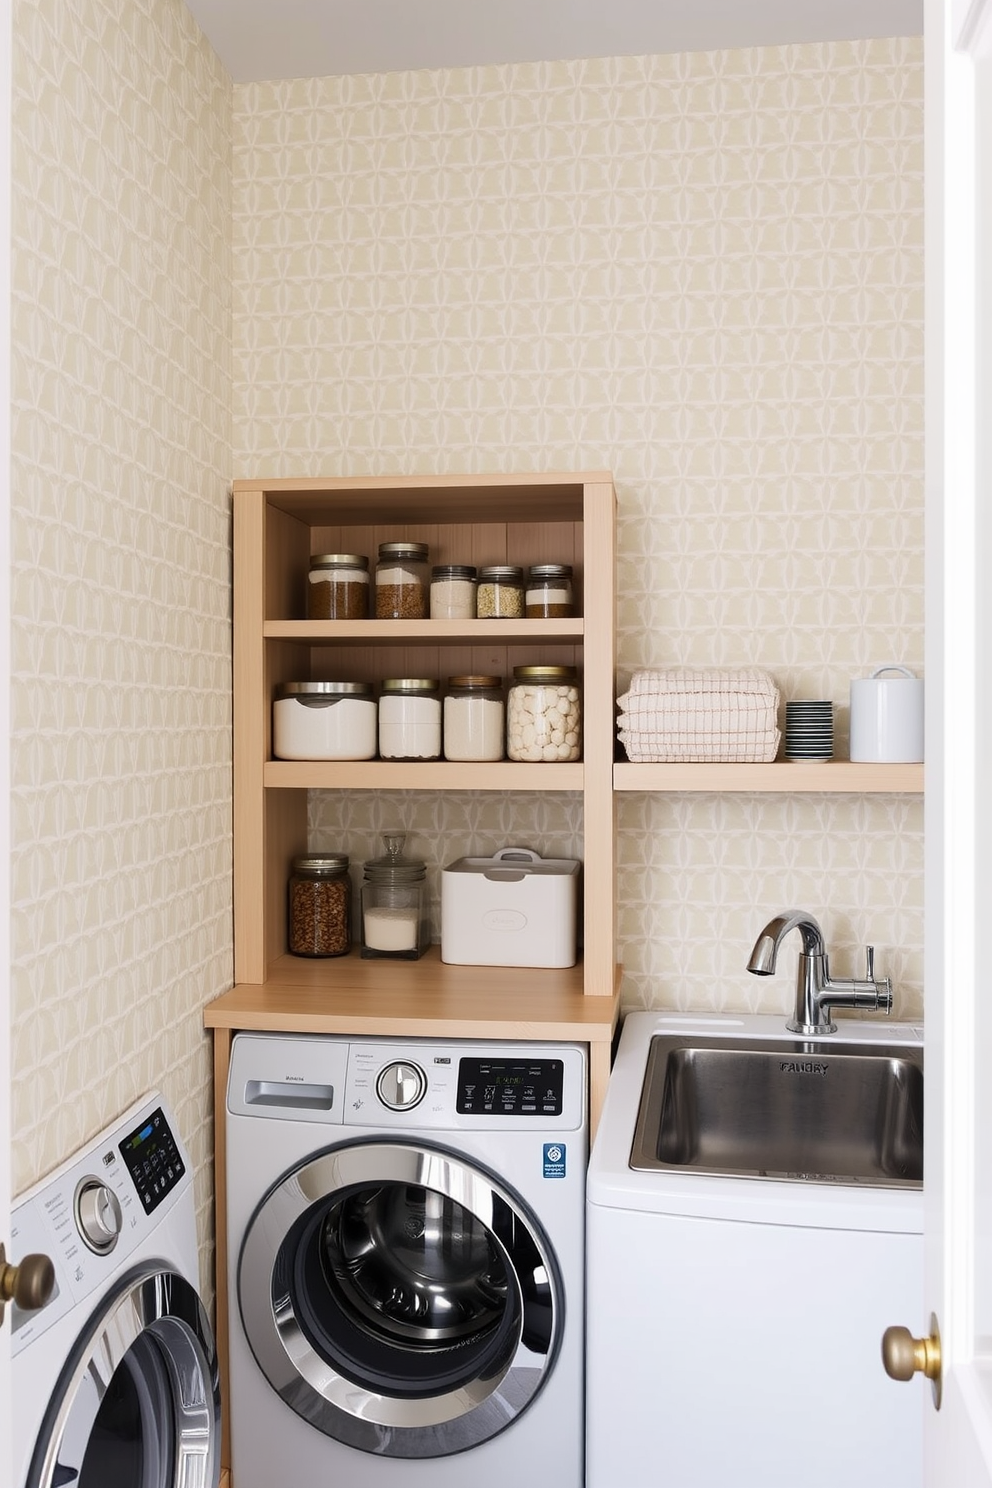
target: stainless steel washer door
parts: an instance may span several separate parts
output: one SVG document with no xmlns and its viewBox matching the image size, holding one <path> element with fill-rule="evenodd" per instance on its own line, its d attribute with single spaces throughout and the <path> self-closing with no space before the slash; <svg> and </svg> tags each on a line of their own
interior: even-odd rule
<svg viewBox="0 0 992 1488">
<path fill-rule="evenodd" d="M 220 1473 L 219 1380 L 217 1358 L 209 1322 L 195 1289 L 178 1273 L 151 1265 L 134 1270 L 107 1296 L 67 1362 L 46 1413 L 24 1488 L 211 1488 L 216 1488 Z"/>
<path fill-rule="evenodd" d="M 555 1362 L 564 1314 L 562 1288 L 554 1258 L 536 1220 L 496 1178 L 446 1149 L 420 1144 L 366 1140 L 318 1153 L 280 1179 L 260 1203 L 245 1234 L 236 1278 L 241 1317 L 255 1359 L 270 1384 L 293 1410 L 327 1435 L 362 1450 L 395 1457 L 435 1457 L 469 1449 L 507 1427 L 534 1399 Z"/>
</svg>

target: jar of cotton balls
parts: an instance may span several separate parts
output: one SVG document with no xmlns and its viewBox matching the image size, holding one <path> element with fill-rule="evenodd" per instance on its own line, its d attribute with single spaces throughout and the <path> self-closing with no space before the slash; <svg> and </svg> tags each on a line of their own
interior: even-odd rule
<svg viewBox="0 0 992 1488">
<path fill-rule="evenodd" d="M 510 760 L 528 762 L 571 762 L 579 759 L 581 752 L 581 708 L 576 669 L 570 666 L 554 665 L 514 666 L 514 681 L 508 693 L 507 710 L 507 755 Z"/>
</svg>

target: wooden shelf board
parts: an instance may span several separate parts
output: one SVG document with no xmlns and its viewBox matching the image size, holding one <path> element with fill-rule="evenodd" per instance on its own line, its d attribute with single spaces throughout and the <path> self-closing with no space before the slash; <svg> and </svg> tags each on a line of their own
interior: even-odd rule
<svg viewBox="0 0 992 1488">
<path fill-rule="evenodd" d="M 288 789 L 459 790 L 515 792 L 549 790 L 577 792 L 583 790 L 584 772 L 582 763 L 562 764 L 531 764 L 510 761 L 487 763 L 436 761 L 411 762 L 371 761 L 274 761 L 264 765 L 264 784 L 267 789 Z"/>
<path fill-rule="evenodd" d="M 377 523 L 496 521 L 582 520 L 585 485 L 613 485 L 610 472 L 569 473 L 565 475 L 547 474 L 468 476 L 464 475 L 256 480 L 234 481 L 233 492 L 263 492 L 269 504 L 310 525 L 368 524 L 371 510 Z"/>
<path fill-rule="evenodd" d="M 572 617 L 560 619 L 470 620 L 466 621 L 440 620 L 271 620 L 264 623 L 262 632 L 266 638 L 292 640 L 308 645 L 341 642 L 371 644 L 423 643 L 433 645 L 447 641 L 478 647 L 496 641 L 526 644 L 536 640 L 558 640 L 574 643 L 581 642 L 584 632 L 583 618 Z"/>
<path fill-rule="evenodd" d="M 806 762 L 777 761 L 769 763 L 742 763 L 636 764 L 621 762 L 614 764 L 614 791 L 682 792 L 837 793 L 923 793 L 925 767 L 921 764 L 868 764 L 846 761 Z"/>
<path fill-rule="evenodd" d="M 441 963 L 436 945 L 419 962 L 364 960 L 356 953 L 329 963 L 285 956 L 273 963 L 265 984 L 238 984 L 204 1008 L 206 1027 L 318 1034 L 340 1033 L 405 1037 L 476 1037 L 609 1042 L 616 1024 L 619 1007 L 619 968 L 611 995 L 584 995 L 581 966 L 559 970 L 453 966 Z"/>
</svg>

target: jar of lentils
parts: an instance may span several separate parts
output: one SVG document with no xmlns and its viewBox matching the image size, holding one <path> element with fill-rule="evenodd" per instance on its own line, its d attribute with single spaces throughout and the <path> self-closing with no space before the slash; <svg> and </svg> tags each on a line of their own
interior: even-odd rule
<svg viewBox="0 0 992 1488">
<path fill-rule="evenodd" d="M 467 565 L 446 564 L 433 566 L 430 594 L 430 618 L 435 619 L 463 620 L 476 618 L 476 591 L 477 571 L 475 567 Z"/>
<path fill-rule="evenodd" d="M 572 566 L 564 564 L 544 564 L 530 566 L 525 591 L 525 613 L 527 618 L 560 618 L 573 616 Z"/>
<path fill-rule="evenodd" d="M 351 948 L 352 891 L 348 856 L 341 854 L 302 855 L 293 859 L 288 888 L 288 948 L 292 955 L 311 957 L 332 957 L 346 954 Z"/>
<path fill-rule="evenodd" d="M 514 683 L 509 689 L 507 707 L 507 755 L 510 760 L 530 762 L 567 762 L 580 759 L 581 749 L 581 711 L 576 669 L 570 666 L 534 665 L 514 667 Z"/>
<path fill-rule="evenodd" d="M 524 615 L 524 597 L 523 568 L 512 565 L 492 565 L 480 569 L 477 594 L 476 613 L 478 618 L 513 619 Z"/>
<path fill-rule="evenodd" d="M 422 619 L 427 617 L 429 588 L 428 544 L 405 541 L 380 543 L 375 574 L 376 617 L 388 619 Z"/>
<path fill-rule="evenodd" d="M 331 619 L 340 620 L 363 619 L 368 616 L 370 579 L 368 558 L 357 554 L 332 554 L 314 554 L 310 561 L 307 614 L 309 619 Z"/>
</svg>

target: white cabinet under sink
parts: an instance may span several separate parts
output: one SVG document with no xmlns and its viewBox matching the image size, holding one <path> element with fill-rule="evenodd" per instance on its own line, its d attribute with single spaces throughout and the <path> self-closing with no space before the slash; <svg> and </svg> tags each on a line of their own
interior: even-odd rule
<svg viewBox="0 0 992 1488">
<path fill-rule="evenodd" d="M 922 1190 L 633 1171 L 628 1163 L 645 1063 L 648 1023 L 664 1024 L 664 1015 L 643 1015 L 644 1037 L 621 1044 L 590 1166 L 587 1214 L 587 1484 L 589 1488 L 890 1488 L 922 1485 L 924 1381 L 896 1384 L 884 1373 L 880 1337 L 892 1321 L 921 1316 L 923 1304 Z M 890 1024 L 886 1036 L 918 1041 L 920 1030 Z M 757 1019 L 726 1019 L 724 1029 L 743 1028 Z M 856 1039 L 866 1025 L 851 1023 Z"/>
</svg>

